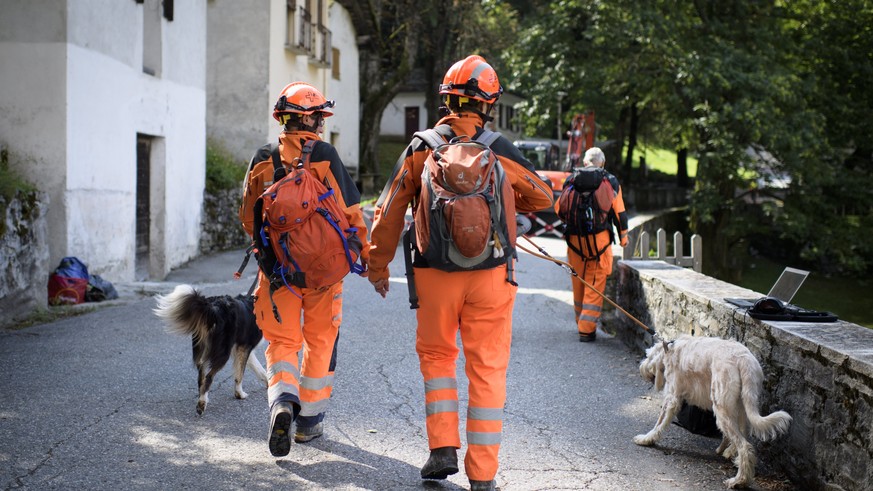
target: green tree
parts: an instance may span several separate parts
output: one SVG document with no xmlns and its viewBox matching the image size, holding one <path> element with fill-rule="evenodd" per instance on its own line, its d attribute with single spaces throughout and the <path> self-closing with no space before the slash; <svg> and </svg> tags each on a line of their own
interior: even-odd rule
<svg viewBox="0 0 873 491">
<path fill-rule="evenodd" d="M 860 0 L 843 5 L 802 2 L 787 9 L 779 2 L 652 2 L 573 0 L 552 1 L 548 13 L 533 19 L 510 54 L 519 84 L 530 98 L 526 113 L 531 127 L 541 130 L 554 126 L 555 93 L 560 89 L 570 93 L 569 106 L 595 107 L 601 132 L 623 141 L 633 136 L 632 116 L 664 145 L 687 150 L 698 156 L 698 173 L 691 203 L 691 226 L 704 237 L 705 270 L 714 276 L 735 280 L 738 269 L 732 261 L 743 238 L 758 231 L 762 223 L 781 228 L 783 237 L 803 249 L 807 258 L 822 257 L 822 247 L 832 250 L 846 236 L 823 240 L 820 221 L 815 225 L 804 219 L 816 207 L 830 215 L 839 215 L 826 190 L 845 169 L 835 172 L 831 149 L 848 146 L 859 162 L 869 162 L 869 123 L 839 125 L 854 138 L 837 143 L 822 132 L 823 122 L 846 117 L 853 121 L 870 120 L 863 110 L 870 107 L 870 10 Z M 749 179 L 765 171 L 790 174 L 793 183 L 783 206 L 766 207 L 747 203 L 742 192 L 749 187 Z M 843 71 L 827 79 L 831 89 L 839 90 L 839 98 L 824 92 L 817 74 L 826 72 L 837 59 Z M 869 201 L 853 194 L 847 216 L 862 224 L 859 208 L 869 216 Z M 820 36 L 809 36 L 807 26 L 823 19 L 828 26 Z M 837 254 L 838 261 L 849 267 L 857 244 Z M 870 179 L 857 172 L 858 182 L 869 184 Z"/>
<path fill-rule="evenodd" d="M 412 72 L 421 36 L 420 16 L 408 14 L 419 10 L 421 2 L 409 0 L 375 0 L 366 2 L 354 0 L 337 0 L 349 11 L 358 37 L 361 105 L 360 150 L 361 174 L 378 177 L 378 139 L 382 114 L 389 103 L 397 94 Z M 364 193 L 371 194 L 374 190 L 365 188 L 370 184 L 365 181 Z"/>
<path fill-rule="evenodd" d="M 783 209 L 775 210 L 774 221 L 781 236 L 798 254 L 800 259 L 815 262 L 825 271 L 843 271 L 858 274 L 869 272 L 873 261 L 873 245 L 862 239 L 873 225 L 873 112 L 873 6 L 866 0 L 824 1 L 785 2 L 785 25 L 794 46 L 794 65 L 798 75 L 804 82 L 802 95 L 812 110 L 809 123 L 815 130 L 800 136 L 811 143 L 804 166 L 796 175 L 798 186 L 792 186 Z"/>
<path fill-rule="evenodd" d="M 377 155 L 381 119 L 385 108 L 411 78 L 416 69 L 420 69 L 430 89 L 426 91 L 429 124 L 435 122 L 438 103 L 436 95 L 438 86 L 446 69 L 456 60 L 473 52 L 488 57 L 491 53 L 498 54 L 509 41 L 515 24 L 513 10 L 497 0 L 430 0 L 422 1 L 400 0 L 381 0 L 365 2 L 338 0 L 350 13 L 359 38 L 361 100 L 360 159 L 363 173 L 375 176 L 375 185 L 381 184 Z M 364 189 L 365 193 L 371 193 L 374 189 Z"/>
</svg>

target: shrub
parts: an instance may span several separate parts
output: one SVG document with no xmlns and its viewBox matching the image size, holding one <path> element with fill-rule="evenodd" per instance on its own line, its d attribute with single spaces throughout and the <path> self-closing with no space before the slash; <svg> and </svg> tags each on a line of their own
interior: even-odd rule
<svg viewBox="0 0 873 491">
<path fill-rule="evenodd" d="M 0 151 L 0 196 L 6 204 L 12 200 L 18 191 L 31 192 L 37 189 L 26 181 L 13 170 L 9 168 L 9 157 L 7 148 L 2 148 Z"/>
<path fill-rule="evenodd" d="M 224 148 L 216 142 L 208 141 L 206 151 L 206 191 L 209 193 L 215 193 L 219 191 L 236 188 L 241 188 L 246 171 L 246 166 L 245 162 L 239 162 Z"/>
</svg>

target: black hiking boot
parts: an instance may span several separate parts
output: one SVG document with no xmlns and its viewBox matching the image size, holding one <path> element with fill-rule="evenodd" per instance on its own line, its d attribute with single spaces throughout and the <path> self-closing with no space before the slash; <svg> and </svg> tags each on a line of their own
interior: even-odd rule
<svg viewBox="0 0 873 491">
<path fill-rule="evenodd" d="M 595 332 L 587 333 L 579 333 L 579 338 L 580 342 L 594 342 L 596 339 L 596 330 Z"/>
<path fill-rule="evenodd" d="M 315 425 L 307 427 L 300 427 L 298 422 L 294 438 L 296 443 L 305 443 L 315 439 L 323 435 L 323 422 L 320 422 Z"/>
<path fill-rule="evenodd" d="M 470 487 L 471 491 L 496 491 L 496 484 L 495 480 L 485 481 L 470 480 Z"/>
<path fill-rule="evenodd" d="M 292 406 L 287 403 L 281 402 L 274 405 L 271 411 L 271 422 L 268 440 L 269 449 L 272 455 L 278 457 L 286 456 L 290 452 L 291 442 L 291 437 L 290 433 L 292 424 L 294 419 L 294 411 Z"/>
<path fill-rule="evenodd" d="M 453 447 L 442 447 L 431 450 L 429 458 L 421 470 L 421 475 L 422 479 L 442 480 L 447 478 L 447 476 L 455 474 L 459 471 L 457 455 L 457 449 Z"/>
</svg>

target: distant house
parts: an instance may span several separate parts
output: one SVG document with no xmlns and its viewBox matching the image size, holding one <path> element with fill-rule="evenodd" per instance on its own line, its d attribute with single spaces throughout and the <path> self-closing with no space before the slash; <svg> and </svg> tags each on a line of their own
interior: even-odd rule
<svg viewBox="0 0 873 491">
<path fill-rule="evenodd" d="M 11 165 L 48 195 L 48 248 L 52 269 L 63 256 L 77 256 L 89 266 L 89 271 L 112 281 L 163 277 L 173 268 L 197 256 L 204 183 L 206 100 L 206 0 L 119 0 L 95 2 L 43 2 L 0 0 L 0 143 L 9 149 Z"/>
<path fill-rule="evenodd" d="M 380 125 L 380 136 L 400 140 L 410 140 L 413 133 L 427 128 L 427 110 L 425 106 L 425 83 L 414 75 L 413 80 L 403 88 L 384 110 Z M 488 125 L 489 129 L 499 131 L 511 141 L 519 139 L 521 134 L 521 127 L 515 120 L 516 107 L 523 99 L 516 94 L 504 93 L 500 98 L 492 111 L 493 122 Z"/>
<path fill-rule="evenodd" d="M 272 109 L 281 90 L 292 81 L 305 81 L 322 91 L 326 97 L 337 101 L 335 116 L 326 120 L 324 139 L 336 146 L 343 161 L 353 174 L 357 174 L 359 145 L 358 53 L 354 30 L 347 11 L 337 3 L 324 0 L 271 0 L 255 2 L 242 2 L 235 0 L 210 0 L 208 4 L 207 99 L 207 131 L 210 141 L 220 145 L 239 159 L 247 161 L 259 146 L 277 140 L 281 128 L 272 117 Z"/>
</svg>

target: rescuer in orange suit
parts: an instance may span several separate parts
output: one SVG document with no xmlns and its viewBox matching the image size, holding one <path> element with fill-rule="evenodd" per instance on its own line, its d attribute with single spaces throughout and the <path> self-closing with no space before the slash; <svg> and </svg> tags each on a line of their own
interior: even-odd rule
<svg viewBox="0 0 873 491">
<path fill-rule="evenodd" d="M 492 490 L 497 469 L 506 391 L 506 374 L 510 352 L 513 307 L 517 286 L 507 282 L 507 266 L 469 271 L 446 272 L 428 265 L 419 252 L 415 249 L 413 265 L 415 285 L 419 298 L 416 345 L 425 391 L 426 420 L 430 457 L 420 471 L 422 479 L 443 479 L 458 472 L 457 450 L 460 446 L 456 361 L 460 353 L 455 339 L 459 329 L 466 360 L 466 373 L 469 380 L 469 405 L 467 409 L 465 470 L 473 490 Z M 390 291 L 388 265 L 393 258 L 404 226 L 404 214 L 420 193 L 425 159 L 432 152 L 419 137 L 414 137 L 399 159 L 377 202 L 371 236 L 369 280 L 383 297 Z M 489 114 L 502 91 L 495 70 L 481 56 L 470 56 L 452 65 L 439 89 L 449 113 L 436 126 L 449 125 L 453 134 L 475 137 L 483 132 L 483 125 L 492 119 Z M 536 173 L 532 164 L 524 158 L 509 140 L 501 136 L 491 144 L 491 150 L 497 155 L 513 188 L 518 212 L 531 212 L 548 208 L 554 203 L 551 188 Z"/>
<path fill-rule="evenodd" d="M 593 239 L 595 244 L 593 248 L 587 247 L 586 240 L 591 240 L 591 236 L 565 235 L 565 239 L 568 243 L 568 261 L 578 275 L 602 294 L 607 280 L 613 269 L 613 256 L 612 251 L 613 235 L 612 228 L 614 224 L 619 231 L 619 242 L 622 247 L 627 246 L 628 220 L 623 200 L 621 187 L 614 175 L 608 173 L 608 179 L 615 192 L 605 230 L 595 230 Z M 603 297 L 579 281 L 572 281 L 574 298 L 574 308 L 580 342 L 592 342 L 596 340 L 596 326 L 602 311 Z M 595 166 L 605 168 L 605 155 L 599 147 L 592 147 L 585 152 L 583 159 L 583 167 Z M 595 253 L 585 258 L 575 251 L 570 245 L 581 251 L 593 250 L 596 254 L 599 250 L 599 259 Z"/>
<path fill-rule="evenodd" d="M 270 294 L 270 280 L 259 270 L 258 286 L 254 293 L 257 323 L 269 344 L 265 352 L 268 375 L 268 400 L 271 410 L 268 444 L 272 456 L 283 456 L 289 454 L 291 443 L 291 425 L 296 422 L 294 442 L 305 443 L 323 435 L 323 419 L 331 396 L 336 362 L 336 348 L 342 316 L 342 281 L 320 289 L 281 285 Z M 326 100 L 319 90 L 304 82 L 294 82 L 284 88 L 274 108 L 273 117 L 285 127 L 279 138 L 279 150 L 282 162 L 286 167 L 301 156 L 304 143 L 308 140 L 318 140 L 312 150 L 310 161 L 311 171 L 321 181 L 327 181 L 351 225 L 357 228 L 357 236 L 362 241 L 361 261 L 366 265 L 369 249 L 367 230 L 360 206 L 360 194 L 334 147 L 320 139 L 320 135 L 324 130 L 324 119 L 332 115 L 333 101 Z M 253 163 L 270 159 L 271 145 L 264 145 L 253 158 Z M 281 321 L 273 315 L 273 302 L 277 307 Z M 298 353 L 303 348 L 302 364 L 298 367 Z"/>
</svg>

